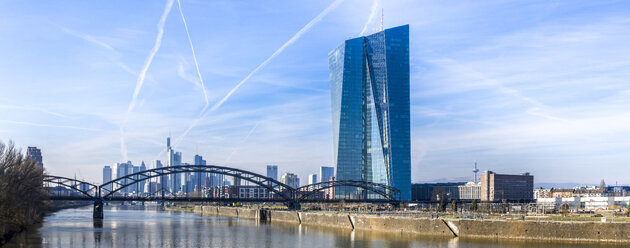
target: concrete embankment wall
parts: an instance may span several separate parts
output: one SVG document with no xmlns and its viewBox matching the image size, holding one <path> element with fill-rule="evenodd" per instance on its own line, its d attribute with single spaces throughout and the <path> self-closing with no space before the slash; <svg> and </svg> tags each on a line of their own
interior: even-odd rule
<svg viewBox="0 0 630 248">
<path fill-rule="evenodd" d="M 300 212 L 298 212 L 298 216 L 302 224 L 313 225 L 327 226 L 343 228 L 349 229 L 353 229 L 354 227 L 351 220 L 349 215 L 346 214 L 328 213 Z"/>
<path fill-rule="evenodd" d="M 255 219 L 259 218 L 258 209 L 239 208 L 231 207 L 227 207 L 205 206 L 195 206 L 193 210 L 194 213 L 210 216 L 234 217 L 251 219 Z"/>
<path fill-rule="evenodd" d="M 383 216 L 318 212 L 304 212 L 280 210 L 268 210 L 268 221 L 309 225 L 313 225 L 352 229 L 391 232 L 401 232 L 452 237 L 488 238 L 536 240 L 583 241 L 630 242 L 630 223 L 569 222 L 548 221 L 496 220 L 478 220 L 444 219 Z M 233 217 L 255 219 L 260 219 L 261 211 L 256 209 L 202 206 L 204 207 L 195 207 L 194 211 L 203 215 Z"/>
<path fill-rule="evenodd" d="M 394 232 L 405 232 L 430 235 L 449 236 L 455 236 L 453 233 L 443 221 L 439 219 L 421 218 L 399 217 L 379 216 L 356 215 L 351 216 L 354 220 L 355 229 Z"/>
<path fill-rule="evenodd" d="M 602 241 L 625 242 L 630 242 L 630 223 L 609 223 L 587 222 L 570 222 L 548 221 L 539 222 L 531 221 L 471 220 L 452 220 L 458 227 L 460 237 L 467 237 L 498 238 L 525 239 L 554 240 L 587 241 Z"/>
<path fill-rule="evenodd" d="M 283 222 L 301 224 L 300 220 L 296 211 L 279 211 L 273 210 L 275 211 L 270 211 L 270 219 L 268 219 L 272 222 Z"/>
</svg>

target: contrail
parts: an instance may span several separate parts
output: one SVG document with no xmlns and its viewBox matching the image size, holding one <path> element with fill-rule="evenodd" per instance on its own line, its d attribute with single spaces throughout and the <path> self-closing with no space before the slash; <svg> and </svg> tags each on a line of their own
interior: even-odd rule
<svg viewBox="0 0 630 248">
<path fill-rule="evenodd" d="M 101 129 L 87 128 L 75 126 L 59 125 L 47 124 L 28 122 L 18 121 L 4 120 L 0 120 L 0 122 L 15 124 L 32 126 L 45 127 L 62 128 L 73 129 L 91 131 L 102 131 Z"/>
<path fill-rule="evenodd" d="M 12 105 L 2 104 L 0 104 L 0 108 L 9 109 L 25 110 L 32 111 L 37 111 L 48 114 L 60 117 L 67 117 L 66 115 L 59 113 L 51 111 L 41 108 L 28 107 Z"/>
<path fill-rule="evenodd" d="M 172 7 L 174 0 L 168 0 L 167 4 L 162 15 L 157 27 L 158 27 L 158 34 L 155 41 L 154 45 L 141 70 L 138 77 L 136 86 L 133 95 L 132 100 L 128 108 L 128 114 L 133 111 L 136 104 L 138 95 L 144 83 L 146 76 L 146 74 L 151 64 L 154 57 L 160 48 L 164 32 L 164 28 L 166 19 Z"/>
<path fill-rule="evenodd" d="M 93 44 L 95 45 L 106 49 L 113 53 L 116 56 L 120 56 L 120 52 L 119 52 L 106 42 L 100 40 L 93 36 L 83 33 L 69 29 L 64 27 L 60 27 L 62 31 L 63 31 L 76 37 Z M 136 75 L 137 73 L 129 68 L 127 65 L 119 61 L 110 58 L 110 60 L 120 67 L 120 68 L 129 73 L 133 75 Z"/>
<path fill-rule="evenodd" d="M 63 31 L 74 36 L 99 46 L 118 54 L 118 52 L 110 45 L 102 41 L 97 39 L 93 36 L 78 32 L 64 27 L 60 27 Z"/>
<path fill-rule="evenodd" d="M 321 20 L 325 16 L 343 2 L 345 0 L 337 0 L 334 2 L 308 23 L 269 57 L 258 66 L 252 71 L 242 80 L 224 96 L 221 100 L 216 103 L 208 110 L 195 120 L 183 134 L 178 137 L 174 144 L 177 145 L 187 135 L 190 130 L 196 126 L 199 121 L 209 114 L 215 111 L 219 108 L 245 83 L 256 73 L 270 62 L 274 58 L 285 50 L 285 49 L 296 41 L 306 32 Z"/>
<path fill-rule="evenodd" d="M 359 36 L 363 36 L 367 30 L 368 27 L 374 17 L 376 13 L 378 4 L 378 0 L 374 0 L 373 3 L 370 15 L 363 28 Z"/>
<path fill-rule="evenodd" d="M 121 139 L 121 152 L 123 156 L 123 160 L 127 160 L 127 154 L 125 142 L 124 126 L 128 119 L 130 114 L 135 107 L 137 102 L 137 98 L 146 78 L 146 74 L 151 64 L 154 57 L 160 48 L 164 32 L 164 28 L 167 17 L 172 7 L 174 0 L 168 0 L 159 22 L 157 26 L 158 32 L 154 45 L 149 54 L 139 74 L 134 92 L 126 114 L 123 122 L 120 127 Z"/>
<path fill-rule="evenodd" d="M 200 72 L 199 67 L 194 48 L 190 35 L 186 20 L 185 19 L 182 9 L 180 0 L 177 0 L 180 14 L 181 17 L 186 31 L 189 43 L 192 53 L 193 58 L 196 68 L 203 92 L 205 100 L 205 105 L 200 114 L 204 112 L 209 105 L 209 102 L 204 83 L 202 76 Z"/>
</svg>

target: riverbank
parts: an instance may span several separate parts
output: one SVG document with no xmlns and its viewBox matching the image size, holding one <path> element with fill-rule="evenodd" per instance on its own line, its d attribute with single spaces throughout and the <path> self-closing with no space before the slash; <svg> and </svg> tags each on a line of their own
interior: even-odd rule
<svg viewBox="0 0 630 248">
<path fill-rule="evenodd" d="M 64 209 L 73 208 L 89 205 L 92 203 L 69 201 L 63 201 L 59 202 L 53 202 L 46 212 L 30 220 L 26 221 L 23 220 L 19 222 L 4 223 L 0 223 L 0 247 L 7 243 L 16 235 L 29 229 L 30 228 L 37 227 L 44 217 L 50 214 Z"/>
<path fill-rule="evenodd" d="M 266 221 L 330 227 L 355 230 L 368 230 L 372 231 L 406 233 L 452 237 L 483 239 L 535 240 L 552 241 L 589 242 L 630 243 L 630 223 L 573 222 L 561 221 L 504 220 L 458 219 L 381 215 L 355 214 L 328 212 L 310 212 L 248 208 L 203 206 L 195 206 L 192 212 L 204 215 L 241 218 L 262 220 Z"/>
</svg>

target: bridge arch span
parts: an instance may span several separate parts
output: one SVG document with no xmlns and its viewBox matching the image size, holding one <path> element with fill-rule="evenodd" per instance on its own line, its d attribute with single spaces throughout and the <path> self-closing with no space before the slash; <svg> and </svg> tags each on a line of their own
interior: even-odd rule
<svg viewBox="0 0 630 248">
<path fill-rule="evenodd" d="M 90 198 L 96 198 L 98 193 L 99 186 L 94 184 L 75 179 L 64 177 L 48 175 L 45 175 L 43 181 L 44 184 L 53 184 L 66 187 L 76 191 Z M 81 185 L 88 185 L 88 191 L 81 189 Z M 90 195 L 90 191 L 94 193 Z"/>
<path fill-rule="evenodd" d="M 293 188 L 285 184 L 271 178 L 266 177 L 259 174 L 239 169 L 221 166 L 211 165 L 178 165 L 180 166 L 175 166 L 156 168 L 138 172 L 121 177 L 105 183 L 100 186 L 101 194 L 101 198 L 106 198 L 119 191 L 127 187 L 146 180 L 173 174 L 190 173 L 209 173 L 235 177 L 247 181 L 264 188 L 276 194 L 287 201 L 292 199 Z M 111 185 L 112 190 L 106 189 Z"/>
<path fill-rule="evenodd" d="M 326 189 L 340 187 L 352 187 L 361 188 L 367 190 L 368 192 L 372 192 L 384 197 L 386 199 L 392 201 L 400 201 L 400 190 L 393 187 L 387 185 L 370 182 L 355 180 L 340 180 L 338 181 L 328 181 L 311 184 L 302 186 L 296 189 L 297 198 L 301 200 L 305 199 L 312 195 L 316 194 L 316 193 Z"/>
</svg>

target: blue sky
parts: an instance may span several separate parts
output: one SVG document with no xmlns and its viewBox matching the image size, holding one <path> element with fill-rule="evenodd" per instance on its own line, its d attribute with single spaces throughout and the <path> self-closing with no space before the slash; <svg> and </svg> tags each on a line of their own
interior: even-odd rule
<svg viewBox="0 0 630 248">
<path fill-rule="evenodd" d="M 192 162 L 195 152 L 204 156 L 209 163 L 237 167 L 263 173 L 266 164 L 278 164 L 280 172 L 294 171 L 305 181 L 306 175 L 333 161 L 332 130 L 327 53 L 348 38 L 378 30 L 381 8 L 385 11 L 385 28 L 410 24 L 412 163 L 412 181 L 424 181 L 440 178 L 471 177 L 472 163 L 477 160 L 481 168 L 503 173 L 533 172 L 536 182 L 573 182 L 598 183 L 603 177 L 609 183 L 630 183 L 627 171 L 630 154 L 630 4 L 623 1 L 417 1 L 193 1 L 189 0 L 173 1 L 40 1 L 32 2 L 4 0 L 0 17 L 0 141 L 13 140 L 19 147 L 40 146 L 49 173 L 101 182 L 101 167 L 129 159 L 136 164 L 164 158 L 165 138 L 171 134 L 185 161 Z"/>
</svg>

